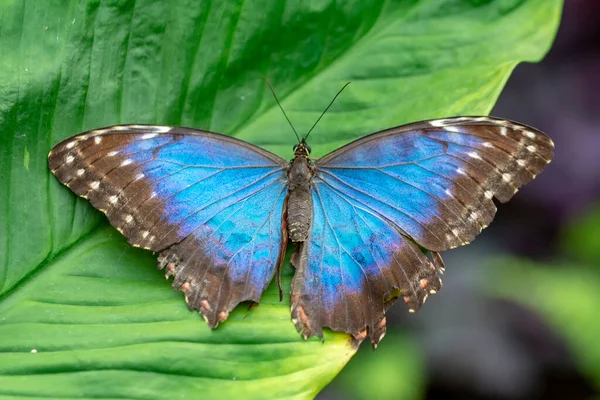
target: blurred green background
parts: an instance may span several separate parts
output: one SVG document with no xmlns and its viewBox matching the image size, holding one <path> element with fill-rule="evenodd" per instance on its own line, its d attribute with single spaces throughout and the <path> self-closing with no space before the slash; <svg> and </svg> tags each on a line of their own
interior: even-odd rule
<svg viewBox="0 0 600 400">
<path fill-rule="evenodd" d="M 597 399 L 600 388 L 600 324 L 595 321 L 596 306 L 600 305 L 600 174 L 598 122 L 600 98 L 600 2 L 590 0 L 559 0 L 233 1 L 69 0 L 11 1 L 0 3 L 0 364 L 0 398 L 224 398 L 235 397 L 349 399 Z M 355 355 L 346 335 L 328 333 L 324 340 L 302 341 L 289 320 L 289 300 L 279 303 L 273 285 L 255 310 L 241 305 L 221 328 L 211 332 L 198 315 L 188 312 L 180 294 L 172 292 L 147 252 L 130 248 L 99 212 L 58 184 L 46 168 L 46 153 L 57 141 L 83 130 L 119 123 L 154 123 L 192 126 L 237 136 L 289 158 L 294 138 L 261 77 L 269 76 L 298 131 L 306 131 L 344 82 L 353 81 L 310 137 L 314 155 L 319 156 L 369 132 L 421 119 L 464 114 L 491 114 L 527 123 L 546 132 L 556 143 L 555 159 L 540 176 L 499 209 L 496 220 L 472 245 L 445 253 L 444 289 L 413 316 L 400 304 L 389 310 L 387 335 L 375 352 L 365 343 Z M 284 274 L 284 290 L 292 272 L 289 267 Z"/>
</svg>

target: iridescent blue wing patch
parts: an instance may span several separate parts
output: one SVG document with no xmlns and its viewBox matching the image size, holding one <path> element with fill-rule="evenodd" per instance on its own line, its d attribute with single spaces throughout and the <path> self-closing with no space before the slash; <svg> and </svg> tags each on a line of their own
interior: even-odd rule
<svg viewBox="0 0 600 400">
<path fill-rule="evenodd" d="M 287 239 L 282 229 L 284 201 L 287 193 L 286 161 L 253 145 L 222 135 L 187 128 L 138 125 L 124 125 L 89 131 L 63 141 L 52 150 L 49 156 L 49 167 L 59 180 L 80 196 L 88 198 L 92 205 L 106 214 L 111 224 L 124 234 L 130 244 L 160 253 L 158 267 L 166 269 L 167 276 L 174 276 L 174 288 L 184 291 L 189 307 L 200 311 L 212 328 L 225 319 L 230 311 L 239 303 L 246 300 L 258 301 L 280 264 Z"/>
<path fill-rule="evenodd" d="M 444 269 L 439 252 L 469 243 L 492 221 L 496 211 L 493 198 L 506 202 L 515 194 L 518 188 L 530 181 L 549 163 L 553 155 L 553 143 L 545 134 L 535 129 L 510 121 L 485 117 L 459 117 L 415 123 L 369 135 L 337 150 L 317 161 L 313 187 L 314 218 L 309 240 L 302 247 L 295 260 L 297 271 L 293 285 L 293 316 L 298 329 L 308 334 L 319 334 L 323 326 L 350 333 L 361 340 L 368 335 L 375 346 L 385 331 L 384 311 L 400 294 L 411 311 L 416 311 L 426 299 L 428 293 L 436 292 L 441 285 L 432 264 L 418 249 L 423 248 L 431 251 L 431 257 L 438 269 Z"/>
</svg>

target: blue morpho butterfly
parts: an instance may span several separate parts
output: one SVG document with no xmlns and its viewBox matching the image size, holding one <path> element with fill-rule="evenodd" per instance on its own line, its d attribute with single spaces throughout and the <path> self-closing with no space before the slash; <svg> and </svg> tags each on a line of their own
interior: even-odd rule
<svg viewBox="0 0 600 400">
<path fill-rule="evenodd" d="M 428 297 L 442 288 L 439 275 L 445 270 L 439 252 L 470 243 L 492 220 L 496 211 L 493 198 L 506 203 L 520 188 L 540 173 L 553 157 L 553 143 L 542 131 L 511 121 L 487 117 L 455 117 L 412 123 L 368 135 L 316 160 L 311 159 L 305 135 L 294 148 L 294 157 L 290 162 L 256 146 L 228 136 L 190 128 L 147 125 L 120 125 L 89 131 L 70 138 L 55 146 L 49 154 L 49 167 L 60 181 L 107 215 L 109 222 L 125 236 L 130 244 L 160 253 L 157 266 L 174 278 L 173 287 L 184 292 L 189 308 L 199 310 L 212 329 L 227 319 L 229 313 L 243 300 L 257 302 L 281 265 L 288 240 L 299 243 L 291 260 L 296 269 L 291 291 L 291 316 L 296 328 L 306 338 L 312 335 L 322 336 L 322 327 L 349 333 L 359 342 L 369 337 L 375 347 L 386 333 L 385 311 L 401 296 L 412 313 L 418 310 Z"/>
</svg>

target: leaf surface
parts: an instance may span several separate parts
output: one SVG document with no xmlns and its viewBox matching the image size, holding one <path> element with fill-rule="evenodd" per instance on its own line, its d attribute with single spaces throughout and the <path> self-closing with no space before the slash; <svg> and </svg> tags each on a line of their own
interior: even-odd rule
<svg viewBox="0 0 600 400">
<path fill-rule="evenodd" d="M 196 313 L 188 312 L 181 294 L 173 292 L 156 269 L 152 255 L 129 247 L 102 215 L 58 183 L 47 169 L 46 154 L 58 141 L 81 131 L 119 123 L 154 123 L 191 126 L 237 136 L 289 158 L 295 140 L 261 77 L 268 76 L 299 132 L 305 132 L 344 82 L 353 81 L 309 138 L 316 157 L 372 131 L 420 119 L 461 114 L 487 114 L 517 62 L 538 60 L 547 52 L 556 30 L 562 5 L 561 0 L 439 0 L 306 2 L 277 0 L 200 2 L 189 0 L 158 1 L 140 0 L 34 1 L 2 1 L 0 13 L 0 253 L 0 397 L 121 398 L 234 397 L 237 392 L 249 397 L 311 398 L 334 377 L 355 351 L 344 334 L 326 334 L 325 341 L 301 339 L 290 322 L 288 297 L 280 304 L 272 286 L 258 308 L 239 307 L 217 331 L 210 331 Z M 287 292 L 292 271 L 288 266 L 283 284 Z"/>
</svg>

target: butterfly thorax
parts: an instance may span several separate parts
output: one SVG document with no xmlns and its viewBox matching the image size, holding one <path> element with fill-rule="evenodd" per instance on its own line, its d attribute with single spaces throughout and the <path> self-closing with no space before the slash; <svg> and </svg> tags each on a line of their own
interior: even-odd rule
<svg viewBox="0 0 600 400">
<path fill-rule="evenodd" d="M 312 210 L 311 187 L 314 167 L 308 157 L 308 149 L 301 143 L 295 150 L 295 156 L 290 163 L 288 171 L 288 189 L 287 214 L 287 229 L 290 240 L 294 242 L 301 242 L 307 239 L 311 223 L 313 208 Z"/>
</svg>

